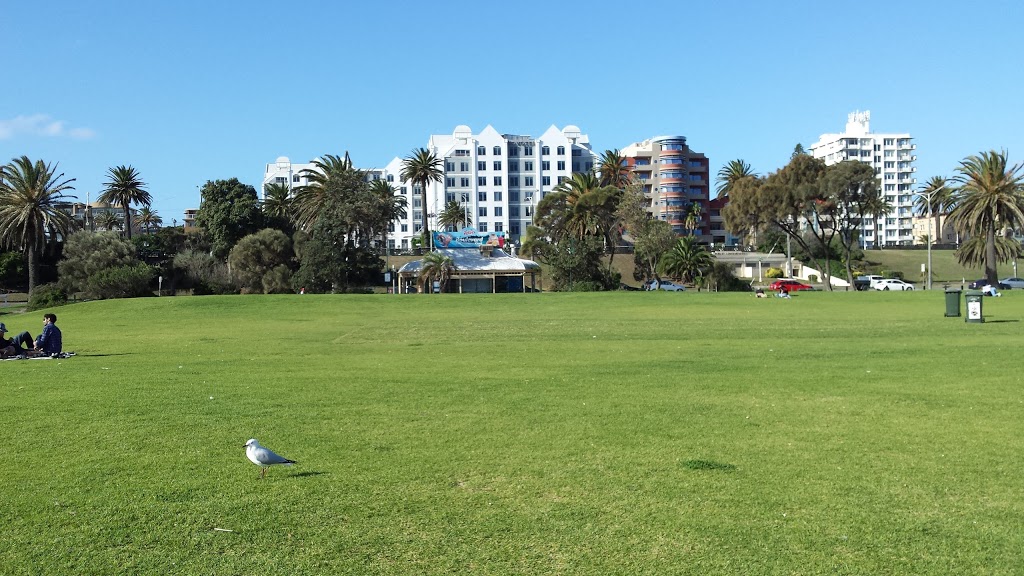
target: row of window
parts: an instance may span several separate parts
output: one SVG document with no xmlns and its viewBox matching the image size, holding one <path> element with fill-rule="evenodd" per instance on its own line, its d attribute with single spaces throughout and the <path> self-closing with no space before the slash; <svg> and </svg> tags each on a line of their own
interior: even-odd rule
<svg viewBox="0 0 1024 576">
<path fill-rule="evenodd" d="M 511 157 L 518 156 L 520 146 L 511 142 L 508 146 L 508 155 Z M 524 144 L 522 146 L 523 156 L 534 156 L 534 148 L 532 144 Z M 487 155 L 487 150 L 485 146 L 477 146 L 477 156 L 483 156 Z M 491 153 L 495 156 L 502 156 L 502 146 L 494 146 Z M 541 155 L 545 156 L 550 155 L 550 146 L 541 146 Z M 469 156 L 469 150 L 455 150 L 455 156 Z M 565 146 L 558 146 L 555 153 L 560 156 L 565 156 Z M 575 148 L 572 152 L 572 156 L 580 156 L 582 151 Z"/>
<path fill-rule="evenodd" d="M 460 162 L 457 164 L 452 161 L 446 161 L 445 166 L 447 172 L 469 172 L 470 163 L 466 162 Z M 523 164 L 524 171 L 531 172 L 535 170 L 535 162 L 526 160 Z M 509 162 L 509 171 L 517 173 L 520 169 L 520 163 L 513 160 Z M 487 171 L 487 161 L 477 161 L 477 171 Z M 492 161 L 492 169 L 495 171 L 502 171 L 502 161 Z M 556 169 L 560 171 L 566 171 L 566 161 L 556 161 Z M 550 161 L 541 161 L 541 171 L 550 171 Z M 579 162 L 573 162 L 573 172 L 579 172 L 581 165 Z M 584 163 L 585 169 L 587 172 L 593 168 L 593 163 L 589 161 Z M 389 182 L 391 178 L 389 174 Z"/>
</svg>

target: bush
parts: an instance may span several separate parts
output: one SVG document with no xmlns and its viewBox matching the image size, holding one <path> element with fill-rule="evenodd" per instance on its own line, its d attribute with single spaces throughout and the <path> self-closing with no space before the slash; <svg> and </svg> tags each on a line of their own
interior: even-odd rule
<svg viewBox="0 0 1024 576">
<path fill-rule="evenodd" d="M 886 278 L 894 278 L 902 280 L 905 278 L 903 272 L 895 270 L 882 270 L 880 274 Z"/>
<path fill-rule="evenodd" d="M 85 292 L 88 297 L 104 299 L 118 296 L 102 295 L 92 292 L 91 287 L 96 276 L 110 269 L 133 266 L 140 263 L 135 256 L 135 250 L 131 243 L 122 239 L 116 233 L 104 232 L 95 233 L 86 231 L 80 231 L 69 236 L 65 243 L 63 260 L 57 264 L 61 283 L 69 292 Z"/>
<path fill-rule="evenodd" d="M 593 281 L 574 281 L 566 287 L 566 291 L 571 292 L 593 292 L 602 290 L 602 286 L 599 282 Z"/>
<path fill-rule="evenodd" d="M 27 277 L 25 258 L 21 252 L 17 252 L 12 251 L 0 254 L 0 285 L 8 288 L 23 285 Z"/>
<path fill-rule="evenodd" d="M 764 273 L 764 277 L 773 279 L 777 279 L 783 277 L 784 273 L 782 269 L 769 267 Z"/>
<path fill-rule="evenodd" d="M 68 299 L 68 294 L 61 286 L 56 283 L 50 283 L 36 286 L 31 295 L 28 303 L 27 310 L 32 311 L 66 305 Z"/>
<path fill-rule="evenodd" d="M 817 283 L 818 281 L 818 276 L 813 274 L 812 274 L 808 276 L 808 281 L 812 283 Z"/>
<path fill-rule="evenodd" d="M 228 276 L 226 265 L 207 253 L 189 250 L 177 253 L 174 259 L 174 269 L 182 271 L 195 295 L 212 294 L 222 294 L 235 293 L 236 291 Z"/>
<path fill-rule="evenodd" d="M 89 278 L 86 292 L 92 296 L 100 299 L 129 298 L 150 295 L 152 294 L 149 285 L 155 275 L 153 269 L 142 262 L 134 264 L 104 269 Z"/>
<path fill-rule="evenodd" d="M 713 266 L 708 275 L 704 278 L 704 284 L 709 290 L 726 291 L 738 291 L 743 292 L 752 290 L 749 283 L 735 276 L 733 266 L 723 262 L 716 262 Z"/>
</svg>

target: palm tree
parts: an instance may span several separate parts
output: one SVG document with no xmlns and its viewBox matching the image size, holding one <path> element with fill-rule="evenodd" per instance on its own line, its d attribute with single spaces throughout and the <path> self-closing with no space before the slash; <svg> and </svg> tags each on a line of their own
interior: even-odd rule
<svg viewBox="0 0 1024 576">
<path fill-rule="evenodd" d="M 121 206 L 124 212 L 124 229 L 128 239 L 131 239 L 132 228 L 131 223 L 131 214 L 130 205 L 139 204 L 145 207 L 149 207 L 153 201 L 149 192 L 145 189 L 146 185 L 137 170 L 131 166 L 122 166 L 108 169 L 107 177 L 111 180 L 105 183 L 105 187 L 102 193 L 98 198 L 99 202 Z"/>
<path fill-rule="evenodd" d="M 134 224 L 149 234 L 152 228 L 159 228 L 162 223 L 162 219 L 156 211 L 152 210 L 148 207 L 142 207 L 134 218 Z"/>
<path fill-rule="evenodd" d="M 949 215 L 950 220 L 959 232 L 973 236 L 983 236 L 985 240 L 984 262 L 985 278 L 995 286 L 997 279 L 997 261 L 996 234 L 998 229 L 1017 227 L 1024 222 L 1024 177 L 1021 173 L 1021 164 L 1008 166 L 1007 151 L 997 152 L 993 150 L 969 157 L 961 161 L 953 181 L 959 185 L 958 204 Z"/>
<path fill-rule="evenodd" d="M 713 265 L 713 259 L 710 253 L 704 245 L 699 243 L 691 236 L 680 238 L 676 243 L 674 247 L 662 257 L 660 264 L 662 272 L 670 277 L 680 279 L 684 282 L 692 283 L 697 277 L 701 275 Z"/>
<path fill-rule="evenodd" d="M 423 147 L 413 151 L 411 155 L 404 159 L 400 177 L 404 181 L 411 181 L 415 187 L 417 184 L 420 188 L 421 210 L 421 225 L 422 233 L 429 236 L 430 232 L 428 227 L 427 214 L 427 186 L 433 182 L 442 182 L 444 175 L 442 168 L 442 161 L 432 152 Z"/>
<path fill-rule="evenodd" d="M 918 194 L 915 201 L 915 206 L 921 215 L 932 214 L 934 218 L 936 232 L 931 235 L 931 242 L 935 243 L 936 236 L 941 237 L 942 230 L 941 225 L 941 216 L 943 212 L 951 208 L 954 192 L 952 188 L 948 186 L 947 179 L 941 176 L 933 176 L 926 182 L 925 187 Z"/>
<path fill-rule="evenodd" d="M 454 200 L 447 203 L 442 211 L 438 216 L 437 223 L 438 227 L 444 229 L 457 229 L 461 226 L 467 226 L 472 222 L 464 206 Z"/>
<path fill-rule="evenodd" d="M 119 218 L 112 211 L 106 210 L 95 217 L 94 220 L 95 225 L 105 231 L 109 231 L 120 230 L 122 225 L 123 220 Z"/>
<path fill-rule="evenodd" d="M 432 285 L 433 281 L 438 281 L 440 292 L 444 292 L 446 284 L 452 274 L 456 269 L 452 258 L 441 252 L 430 252 L 424 256 L 418 276 L 418 283 L 421 289 L 421 293 L 430 293 L 427 289 Z"/>
<path fill-rule="evenodd" d="M 74 196 L 66 196 L 64 192 L 75 189 L 71 184 L 75 179 L 64 179 L 64 173 L 56 174 L 57 164 L 49 165 L 40 160 L 33 162 L 25 155 L 0 168 L 0 244 L 26 250 L 28 258 L 29 280 L 29 294 L 34 290 L 39 268 L 38 257 L 47 243 L 67 235 L 72 227 L 72 219 L 69 214 L 57 208 L 56 204 Z"/>
<path fill-rule="evenodd" d="M 388 227 L 396 220 L 401 220 L 406 218 L 407 199 L 403 196 L 395 194 L 395 188 L 385 180 L 373 180 L 370 185 L 371 194 L 375 201 L 378 209 L 373 211 L 380 215 L 377 225 L 381 228 L 383 237 L 383 245 L 387 247 L 387 239 Z"/>
<path fill-rule="evenodd" d="M 341 189 L 341 182 L 354 179 L 358 179 L 363 176 L 363 172 L 354 168 L 348 152 L 342 157 L 330 154 L 312 161 L 313 168 L 304 170 L 299 173 L 307 179 L 308 184 L 295 189 L 295 193 L 291 203 L 294 211 L 295 221 L 298 227 L 307 231 L 311 230 L 328 202 L 328 197 L 332 190 Z"/>
<path fill-rule="evenodd" d="M 280 183 L 265 184 L 264 191 L 263 210 L 265 215 L 271 218 L 277 218 L 290 219 L 292 207 L 291 190 L 286 184 Z"/>
<path fill-rule="evenodd" d="M 728 196 L 731 189 L 736 182 L 743 178 L 755 175 L 750 164 L 741 159 L 737 159 L 729 162 L 719 170 L 717 176 L 716 197 Z"/>
<path fill-rule="evenodd" d="M 598 170 L 600 173 L 600 186 L 613 186 L 617 188 L 623 188 L 628 184 L 630 177 L 630 172 L 628 166 L 626 166 L 626 158 L 620 154 L 618 149 L 604 151 L 599 161 Z"/>
<path fill-rule="evenodd" d="M 687 208 L 683 223 L 685 228 L 692 234 L 699 226 L 702 221 L 703 215 L 703 208 L 700 202 L 694 202 Z"/>
</svg>

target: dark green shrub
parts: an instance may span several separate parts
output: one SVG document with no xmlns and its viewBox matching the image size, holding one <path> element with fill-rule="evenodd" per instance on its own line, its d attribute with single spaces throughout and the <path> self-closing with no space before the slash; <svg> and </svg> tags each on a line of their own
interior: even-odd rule
<svg viewBox="0 0 1024 576">
<path fill-rule="evenodd" d="M 902 271 L 892 270 L 883 270 L 880 274 L 886 278 L 894 278 L 902 280 L 904 279 L 904 275 Z"/>
<path fill-rule="evenodd" d="M 107 268 L 98 272 L 89 278 L 86 291 L 90 296 L 100 299 L 127 298 L 152 295 L 149 285 L 155 274 L 151 267 L 141 262 L 136 264 Z"/>
<path fill-rule="evenodd" d="M 27 310 L 32 311 L 66 305 L 68 298 L 67 292 L 56 283 L 50 283 L 36 286 L 31 295 L 28 304 Z"/>
</svg>

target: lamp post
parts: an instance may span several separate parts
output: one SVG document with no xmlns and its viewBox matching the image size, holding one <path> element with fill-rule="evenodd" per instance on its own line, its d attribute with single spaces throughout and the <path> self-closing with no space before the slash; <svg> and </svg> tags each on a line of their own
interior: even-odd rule
<svg viewBox="0 0 1024 576">
<path fill-rule="evenodd" d="M 915 195 L 926 198 L 927 210 L 927 263 L 926 290 L 932 290 L 932 257 L 931 253 L 932 241 L 932 198 L 938 190 L 934 190 L 929 192 L 918 191 Z"/>
</svg>

